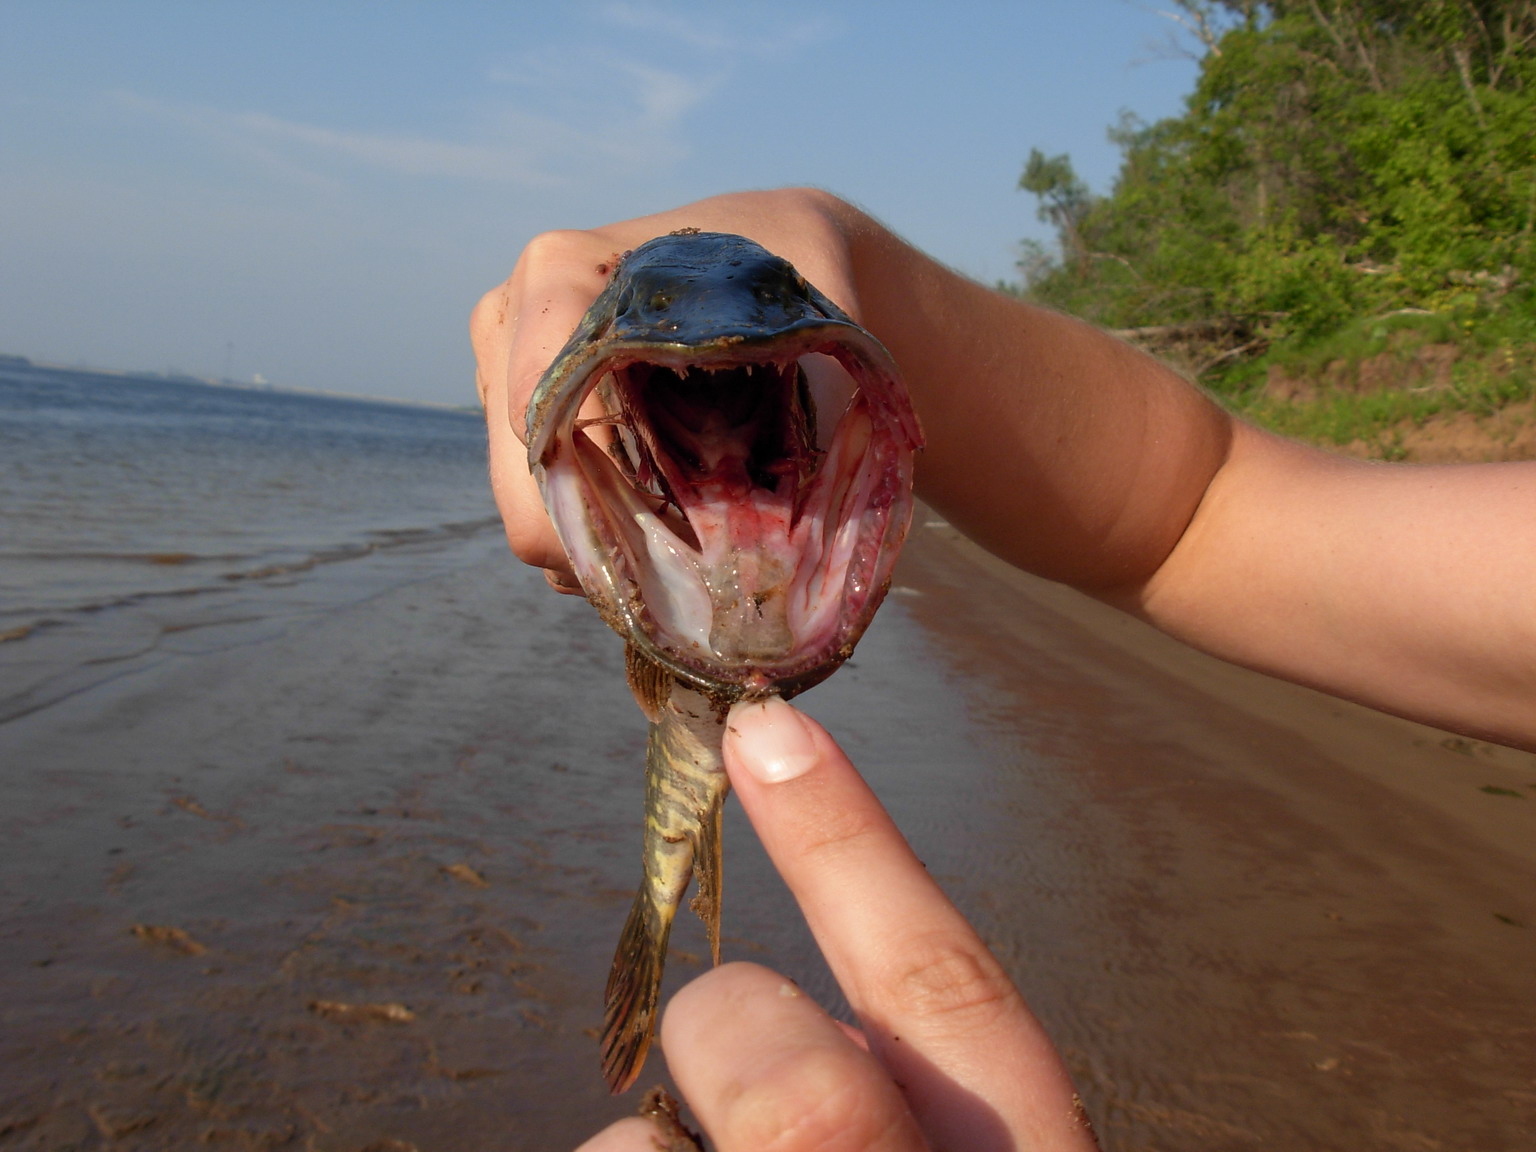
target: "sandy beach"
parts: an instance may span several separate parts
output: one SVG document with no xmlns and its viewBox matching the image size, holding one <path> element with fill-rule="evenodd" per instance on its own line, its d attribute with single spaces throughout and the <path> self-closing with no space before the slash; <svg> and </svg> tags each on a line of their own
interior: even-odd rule
<svg viewBox="0 0 1536 1152">
<path fill-rule="evenodd" d="M 0 1018 L 0 1148 L 439 1150 L 569 1148 L 639 1100 L 608 1097 L 598 1074 L 595 1033 L 606 969 L 638 872 L 644 724 L 623 683 L 620 645 L 583 601 L 551 595 L 490 528 L 435 547 L 333 564 L 316 581 L 362 580 L 367 596 L 323 596 L 313 581 L 271 591 L 286 607 L 242 621 L 178 622 L 169 604 L 154 650 L 0 726 L 0 968 L 6 975 Z M 803 702 L 842 739 L 930 867 L 993 944 L 1066 1052 L 1107 1150 L 1514 1150 L 1536 1132 L 1536 757 L 1451 737 L 1201 658 L 1068 592 L 1020 576 L 921 515 L 889 601 L 851 665 Z M 839 1002 L 793 909 L 733 804 L 726 835 L 725 954 L 777 966 L 836 1008 Z M 672 983 L 699 970 L 703 934 L 688 922 L 674 945 Z M 664 1082 L 664 1061 L 654 1056 L 639 1085 Z"/>
</svg>

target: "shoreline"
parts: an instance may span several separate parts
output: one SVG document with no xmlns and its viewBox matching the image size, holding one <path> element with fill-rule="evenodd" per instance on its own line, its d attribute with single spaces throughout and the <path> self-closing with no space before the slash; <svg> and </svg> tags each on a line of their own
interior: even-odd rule
<svg viewBox="0 0 1536 1152">
<path fill-rule="evenodd" d="M 1536 864 L 1536 812 L 1527 813 L 1523 806 L 1490 802 L 1489 794 L 1478 791 L 1485 785 L 1506 788 L 1536 801 L 1536 754 L 1448 732 L 1252 671 L 1200 653 L 1148 625 L 1072 589 L 1020 572 L 947 526 L 928 529 L 942 537 L 963 562 L 1101 642 L 1207 696 L 1217 703 L 1330 749 L 1376 783 L 1409 802 L 1433 806 L 1488 849 Z"/>
<path fill-rule="evenodd" d="M 386 405 L 480 417 L 482 413 L 479 403 L 451 404 L 446 402 L 370 395 L 301 386 L 203 376 L 177 372 L 160 372 L 144 369 L 113 369 L 36 360 L 25 356 L 0 354 L 0 370 L 23 372 L 35 371 L 65 373 L 75 376 L 100 377 L 104 383 L 123 380 L 160 384 L 192 385 L 240 391 L 321 398 L 370 404 Z"/>
<path fill-rule="evenodd" d="M 0 812 L 0 962 L 14 978 L 0 1017 L 0 1063 L 15 1072 L 0 1094 L 0 1150 L 103 1144 L 139 1149 L 315 1147 L 337 1152 L 572 1147 L 639 1101 L 606 1095 L 596 1060 L 601 988 L 637 875 L 645 728 L 623 681 L 622 646 L 582 600 L 556 596 L 489 531 L 440 551 L 381 559 L 411 577 L 222 644 L 189 642 L 160 661 L 0 726 Z M 1520 754 L 1446 749 L 1428 731 L 1213 662 L 1066 590 L 1029 580 L 920 516 L 890 599 L 851 662 L 804 702 L 841 739 L 933 873 L 994 947 L 1064 1052 L 1108 1148 L 1273 1149 L 1501 1146 L 1536 1123 L 1536 975 L 1527 960 L 1536 912 L 1536 834 L 1508 848 L 1536 803 L 1479 792 L 1485 782 L 1536 783 Z M 725 953 L 785 971 L 833 1011 L 846 1008 L 736 805 L 727 809 Z M 703 934 L 687 915 L 678 921 L 667 990 L 700 970 Z M 658 1054 L 640 1083 L 669 1082 Z M 1479 828 L 1478 805 L 1504 815 Z"/>
</svg>

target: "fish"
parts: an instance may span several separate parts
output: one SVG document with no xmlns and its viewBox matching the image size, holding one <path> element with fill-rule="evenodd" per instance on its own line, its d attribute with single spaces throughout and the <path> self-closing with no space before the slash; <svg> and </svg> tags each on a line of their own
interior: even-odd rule
<svg viewBox="0 0 1536 1152">
<path fill-rule="evenodd" d="M 912 516 L 914 464 L 922 431 L 897 367 L 883 345 L 783 259 L 743 236 L 683 228 L 627 251 L 529 398 L 526 434 L 529 466 L 581 589 L 603 620 L 624 639 L 626 677 L 648 727 L 642 881 L 623 927 L 605 991 L 600 1063 L 611 1092 L 624 1092 L 638 1077 L 653 1036 L 669 934 L 690 882 L 697 879 L 692 908 L 705 924 L 712 961 L 719 964 L 722 879 L 721 819 L 729 785 L 720 754 L 726 714 L 735 701 L 792 697 L 825 679 L 848 659 L 884 597 Z"/>
</svg>

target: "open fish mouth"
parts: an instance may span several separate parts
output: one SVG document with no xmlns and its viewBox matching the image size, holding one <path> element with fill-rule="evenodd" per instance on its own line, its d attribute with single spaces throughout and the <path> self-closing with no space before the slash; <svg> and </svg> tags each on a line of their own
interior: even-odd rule
<svg viewBox="0 0 1536 1152">
<path fill-rule="evenodd" d="M 652 662 L 717 699 L 800 691 L 830 674 L 847 657 L 880 603 L 910 518 L 913 458 L 922 436 L 894 365 L 882 346 L 782 260 L 742 237 L 689 232 L 660 238 L 628 254 L 534 394 L 529 411 L 529 456 L 554 524 L 585 593 L 607 621 Z"/>
</svg>

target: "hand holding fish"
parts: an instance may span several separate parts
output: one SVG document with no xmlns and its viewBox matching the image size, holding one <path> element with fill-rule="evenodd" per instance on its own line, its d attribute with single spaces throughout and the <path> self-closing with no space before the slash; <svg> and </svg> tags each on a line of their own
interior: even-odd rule
<svg viewBox="0 0 1536 1152">
<path fill-rule="evenodd" d="M 918 494 L 966 535 L 1019 568 L 1077 587 L 1215 656 L 1421 721 L 1513 745 L 1536 748 L 1536 620 L 1527 591 L 1536 554 L 1536 463 L 1389 467 L 1342 458 L 1244 424 L 1154 359 L 1085 324 L 990 290 L 935 263 L 852 206 L 824 193 L 794 189 L 718 197 L 672 212 L 588 232 L 550 233 L 529 245 L 510 280 L 482 300 L 472 325 L 491 436 L 493 480 L 514 551 L 567 586 L 572 580 L 516 441 L 533 384 L 605 282 L 614 257 L 647 239 L 684 226 L 743 233 L 788 259 L 886 346 L 901 370 L 928 441 L 916 474 Z"/>
<path fill-rule="evenodd" d="M 849 273 L 847 244 L 819 194 L 765 193 L 722 197 L 678 210 L 587 231 L 558 231 L 538 236 L 521 255 L 509 279 L 481 300 L 470 323 L 477 364 L 477 385 L 488 421 L 492 485 L 514 553 L 525 562 L 545 570 L 553 587 L 568 593 L 580 593 L 567 558 L 553 530 L 519 440 L 525 433 L 525 411 L 537 383 L 609 280 L 623 254 L 651 239 L 684 228 L 725 231 L 748 236 L 791 263 L 819 289 L 857 320 L 859 312 Z"/>
<path fill-rule="evenodd" d="M 1096 1146 L 1061 1060 L 1019 994 L 979 937 L 934 883 L 848 760 L 821 727 L 780 701 L 736 705 L 728 720 L 723 752 L 732 783 L 774 863 L 795 896 L 863 1030 L 855 1034 L 834 1021 L 783 977 L 753 965 L 731 963 L 683 987 L 668 1007 L 660 1035 L 668 1064 L 700 1122 L 719 1151 L 842 1147 L 866 1149 L 1091 1149 Z M 629 1119 L 593 1138 L 581 1152 L 653 1152 L 655 1131 L 648 1123 Z"/>
</svg>

